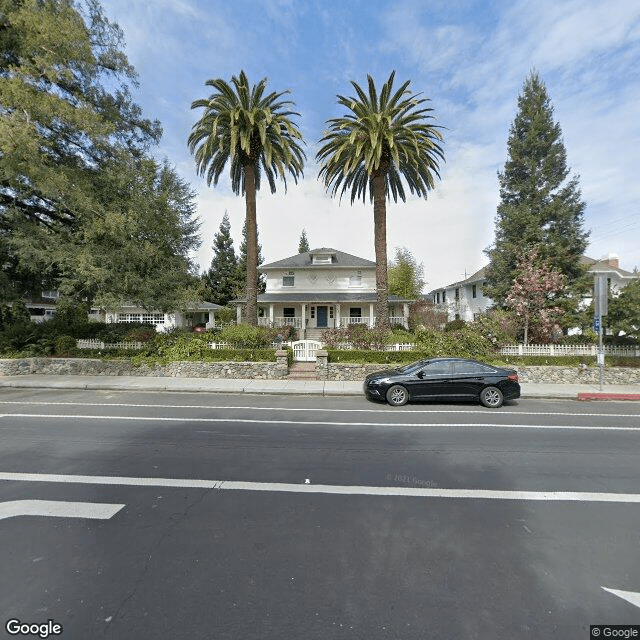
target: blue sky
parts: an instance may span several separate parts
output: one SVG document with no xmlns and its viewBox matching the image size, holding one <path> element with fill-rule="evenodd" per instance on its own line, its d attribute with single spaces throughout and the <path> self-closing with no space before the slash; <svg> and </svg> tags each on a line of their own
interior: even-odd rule
<svg viewBox="0 0 640 640">
<path fill-rule="evenodd" d="M 482 251 L 492 243 L 498 194 L 497 174 L 507 158 L 506 142 L 524 80 L 534 68 L 545 82 L 563 135 L 572 174 L 577 174 L 586 205 L 585 228 L 592 231 L 587 255 L 596 258 L 616 252 L 624 269 L 640 268 L 640 184 L 636 169 L 640 146 L 640 7 L 630 0 L 434 0 L 430 1 L 316 0 L 101 0 L 107 16 L 123 28 L 128 58 L 138 71 L 140 85 L 135 97 L 148 117 L 160 119 L 165 133 L 156 155 L 167 158 L 196 190 L 203 245 L 195 258 L 203 271 L 212 258 L 211 244 L 226 209 L 237 250 L 245 213 L 243 198 L 234 196 L 227 180 L 210 189 L 197 175 L 185 142 L 199 113 L 190 109 L 191 101 L 210 94 L 206 79 L 219 77 L 229 80 L 243 68 L 253 83 L 267 76 L 271 90 L 291 90 L 308 157 L 303 180 L 272 196 L 267 189 L 257 195 L 259 235 L 266 263 L 295 254 L 303 227 L 312 247 L 328 246 L 374 260 L 372 205 L 330 199 L 319 182 L 314 157 L 327 119 L 342 114 L 335 94 L 353 95 L 350 80 L 363 84 L 370 73 L 380 85 L 395 68 L 397 81 L 412 80 L 411 88 L 429 98 L 439 125 L 446 126 L 442 178 L 427 200 L 414 198 L 387 207 L 388 250 L 392 257 L 395 247 L 407 247 L 425 268 L 426 291 L 463 278 L 487 263 Z"/>
</svg>

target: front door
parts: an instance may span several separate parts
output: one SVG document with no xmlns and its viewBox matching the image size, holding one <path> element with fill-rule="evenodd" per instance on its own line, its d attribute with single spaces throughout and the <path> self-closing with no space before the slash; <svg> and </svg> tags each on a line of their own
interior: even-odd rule
<svg viewBox="0 0 640 640">
<path fill-rule="evenodd" d="M 316 317 L 316 328 L 327 328 L 328 306 L 317 306 L 316 311 L 317 316 Z"/>
</svg>

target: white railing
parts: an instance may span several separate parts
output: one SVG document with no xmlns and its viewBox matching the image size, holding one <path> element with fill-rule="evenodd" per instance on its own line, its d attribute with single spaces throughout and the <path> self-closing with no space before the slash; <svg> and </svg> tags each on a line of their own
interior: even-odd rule
<svg viewBox="0 0 640 640">
<path fill-rule="evenodd" d="M 369 317 L 341 317 L 339 321 L 339 327 L 345 327 L 352 324 L 364 324 L 369 325 Z"/>
<path fill-rule="evenodd" d="M 293 326 L 294 327 L 300 329 L 302 328 L 302 317 L 274 317 L 272 323 L 268 317 L 259 317 L 258 320 L 258 326 L 269 327 Z"/>
<path fill-rule="evenodd" d="M 576 355 L 585 356 L 596 356 L 598 351 L 598 346 L 594 344 L 576 345 L 526 345 L 520 344 L 518 345 L 511 345 L 502 347 L 500 351 L 501 355 L 512 355 L 537 356 L 541 355 L 554 356 Z M 605 355 L 616 356 L 640 357 L 640 347 L 627 347 L 604 345 L 604 351 Z"/>
</svg>

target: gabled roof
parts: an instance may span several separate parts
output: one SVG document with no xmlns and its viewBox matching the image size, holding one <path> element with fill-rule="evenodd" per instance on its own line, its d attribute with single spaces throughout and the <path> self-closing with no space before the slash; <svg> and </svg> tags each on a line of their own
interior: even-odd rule
<svg viewBox="0 0 640 640">
<path fill-rule="evenodd" d="M 582 264 L 587 266 L 589 272 L 615 272 L 624 278 L 634 278 L 639 277 L 637 273 L 632 272 L 622 269 L 618 266 L 614 266 L 609 262 L 610 258 L 602 258 L 598 260 L 586 256 L 582 256 L 580 260 Z"/>
<path fill-rule="evenodd" d="M 488 264 L 480 269 L 470 276 L 463 280 L 450 284 L 437 288 L 425 295 L 430 296 L 435 292 L 444 290 L 469 284 L 474 284 L 486 280 L 486 272 Z"/>
<path fill-rule="evenodd" d="M 310 268 L 314 269 L 331 267 L 336 268 L 375 268 L 375 262 L 368 260 L 330 248 L 318 248 L 267 264 L 259 266 L 259 270 L 276 269 Z M 316 254 L 328 255 L 332 256 L 331 264 L 313 264 L 312 256 Z"/>
</svg>

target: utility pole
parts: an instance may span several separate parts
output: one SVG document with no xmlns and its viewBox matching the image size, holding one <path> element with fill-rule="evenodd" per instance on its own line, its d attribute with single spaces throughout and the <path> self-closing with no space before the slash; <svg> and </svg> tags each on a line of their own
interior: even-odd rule
<svg viewBox="0 0 640 640">
<path fill-rule="evenodd" d="M 599 342 L 597 357 L 597 362 L 599 369 L 599 388 L 602 393 L 603 388 L 604 366 L 603 329 L 602 317 L 608 315 L 608 282 L 606 274 L 595 274 L 594 279 L 594 330 L 598 332 Z"/>
</svg>

